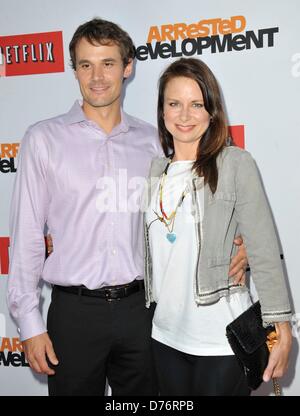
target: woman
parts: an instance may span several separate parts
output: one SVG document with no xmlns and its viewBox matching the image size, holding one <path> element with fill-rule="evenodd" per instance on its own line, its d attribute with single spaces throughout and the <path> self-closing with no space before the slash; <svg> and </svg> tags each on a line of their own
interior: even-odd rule
<svg viewBox="0 0 300 416">
<path fill-rule="evenodd" d="M 281 377 L 286 369 L 291 342 L 291 332 L 289 322 L 291 312 L 283 275 L 278 245 L 270 212 L 255 163 L 249 153 L 234 146 L 228 146 L 228 135 L 224 108 L 216 79 L 208 67 L 200 60 L 182 58 L 172 63 L 162 74 L 159 84 L 158 111 L 158 126 L 160 138 L 166 157 L 154 160 L 151 169 L 150 204 L 145 214 L 146 252 L 146 293 L 147 307 L 152 302 L 156 303 L 152 332 L 154 357 L 156 364 L 161 395 L 250 395 L 245 377 L 226 339 L 225 330 L 227 325 L 252 304 L 246 286 L 236 284 L 228 275 L 228 268 L 234 248 L 233 240 L 239 233 L 244 240 L 252 275 L 261 304 L 263 323 L 274 322 L 278 336 L 278 341 L 272 351 L 264 377 L 265 382 L 272 377 Z"/>
</svg>

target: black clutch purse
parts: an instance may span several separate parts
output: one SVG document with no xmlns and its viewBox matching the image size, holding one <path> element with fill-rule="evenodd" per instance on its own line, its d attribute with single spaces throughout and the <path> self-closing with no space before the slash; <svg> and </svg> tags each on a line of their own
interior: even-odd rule
<svg viewBox="0 0 300 416">
<path fill-rule="evenodd" d="M 262 377 L 265 369 L 268 363 L 269 353 L 269 349 L 267 343 L 267 337 L 274 329 L 273 325 L 267 328 L 263 327 L 262 323 L 260 302 L 259 304 L 259 300 L 226 327 L 226 334 L 230 345 L 238 360 L 242 366 L 246 375 L 249 388 L 253 390 L 257 389 L 263 381 Z"/>
</svg>

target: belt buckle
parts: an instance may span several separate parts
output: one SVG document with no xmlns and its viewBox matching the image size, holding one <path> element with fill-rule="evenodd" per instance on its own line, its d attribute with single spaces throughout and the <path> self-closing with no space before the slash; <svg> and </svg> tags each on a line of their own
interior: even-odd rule
<svg viewBox="0 0 300 416">
<path fill-rule="evenodd" d="M 111 293 L 112 294 L 114 289 L 105 289 L 105 297 L 106 301 L 111 302 L 115 300 L 120 300 L 120 298 L 116 297 L 111 297 Z"/>
</svg>

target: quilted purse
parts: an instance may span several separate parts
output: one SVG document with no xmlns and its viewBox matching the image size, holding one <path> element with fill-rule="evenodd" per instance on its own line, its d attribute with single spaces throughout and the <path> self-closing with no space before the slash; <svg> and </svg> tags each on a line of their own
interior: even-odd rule
<svg viewBox="0 0 300 416">
<path fill-rule="evenodd" d="M 260 302 L 258 301 L 239 316 L 226 327 L 226 334 L 230 345 L 238 360 L 242 366 L 246 375 L 249 388 L 253 390 L 257 389 L 263 381 L 262 377 L 265 369 L 268 363 L 269 353 L 271 347 L 270 340 L 273 346 L 276 336 L 275 330 L 273 326 L 264 328 L 262 323 Z M 275 378 L 273 381 L 275 395 L 280 395 L 280 388 Z"/>
</svg>

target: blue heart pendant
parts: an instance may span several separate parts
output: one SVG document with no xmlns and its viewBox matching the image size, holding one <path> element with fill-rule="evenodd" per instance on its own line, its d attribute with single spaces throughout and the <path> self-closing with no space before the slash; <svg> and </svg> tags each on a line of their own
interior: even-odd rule
<svg viewBox="0 0 300 416">
<path fill-rule="evenodd" d="M 168 240 L 170 243 L 174 243 L 176 239 L 176 234 L 174 233 L 167 233 L 166 236 Z"/>
</svg>

